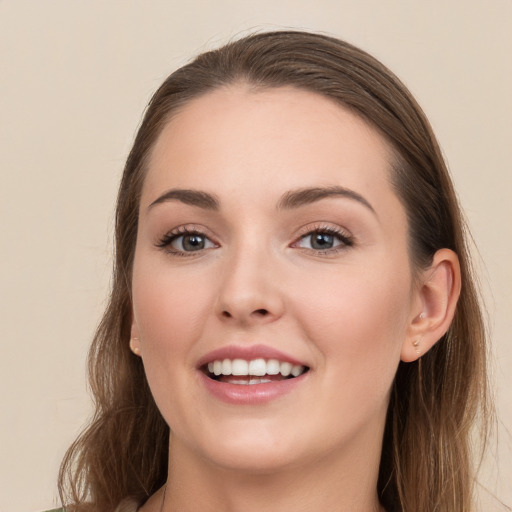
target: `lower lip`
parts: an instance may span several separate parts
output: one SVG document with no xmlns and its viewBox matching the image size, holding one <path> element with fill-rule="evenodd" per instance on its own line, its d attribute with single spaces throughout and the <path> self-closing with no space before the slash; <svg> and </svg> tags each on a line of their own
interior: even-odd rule
<svg viewBox="0 0 512 512">
<path fill-rule="evenodd" d="M 211 379 L 199 370 L 200 377 L 206 388 L 213 396 L 227 403 L 239 405 L 254 405 L 266 403 L 290 393 L 305 380 L 309 372 L 303 373 L 301 376 L 284 380 L 258 384 L 250 384 L 248 385 L 227 383 Z"/>
</svg>

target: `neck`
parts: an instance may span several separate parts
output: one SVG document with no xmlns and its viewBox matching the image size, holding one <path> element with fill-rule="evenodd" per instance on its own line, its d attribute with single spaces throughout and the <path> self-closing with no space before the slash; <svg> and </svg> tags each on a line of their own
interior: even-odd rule
<svg viewBox="0 0 512 512">
<path fill-rule="evenodd" d="M 271 471 L 243 471 L 216 466 L 187 452 L 186 448 L 175 442 L 172 446 L 166 497 L 162 512 L 195 512 L 199 510 L 206 512 L 222 510 L 226 512 L 259 512 L 267 510 L 274 512 L 288 512 L 292 510 L 299 510 L 304 512 L 326 510 L 340 512 L 374 512 L 383 511 L 377 499 L 377 483 L 380 449 L 375 452 L 374 461 L 361 456 L 361 451 L 341 457 L 339 453 L 332 453 L 315 461 L 307 461 L 303 464 Z"/>
</svg>

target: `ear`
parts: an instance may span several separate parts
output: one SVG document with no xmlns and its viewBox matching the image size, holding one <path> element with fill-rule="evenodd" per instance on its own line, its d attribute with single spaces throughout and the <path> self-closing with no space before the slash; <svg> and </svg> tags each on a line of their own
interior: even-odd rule
<svg viewBox="0 0 512 512">
<path fill-rule="evenodd" d="M 130 340 L 129 346 L 132 352 L 137 356 L 141 356 L 141 345 L 139 333 L 137 325 L 134 317 L 133 310 L 131 316 L 132 318 Z"/>
<path fill-rule="evenodd" d="M 416 293 L 416 298 L 409 322 L 408 332 L 403 344 L 401 352 L 401 360 L 405 362 L 411 362 L 416 360 L 432 348 L 447 331 L 450 326 L 454 316 L 458 299 L 460 294 L 461 284 L 460 266 L 457 255 L 449 249 L 441 249 L 435 253 L 431 266 L 422 272 Z"/>
</svg>

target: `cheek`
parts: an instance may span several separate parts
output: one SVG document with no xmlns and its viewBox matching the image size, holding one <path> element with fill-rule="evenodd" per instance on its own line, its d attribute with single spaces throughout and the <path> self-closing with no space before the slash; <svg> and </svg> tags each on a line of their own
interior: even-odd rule
<svg viewBox="0 0 512 512">
<path fill-rule="evenodd" d="M 154 366 L 168 368 L 180 360 L 183 366 L 183 359 L 175 356 L 187 353 L 189 348 L 202 335 L 205 315 L 211 309 L 210 294 L 204 279 L 187 272 L 169 272 L 163 264 L 161 268 L 145 265 L 142 257 L 135 262 L 133 276 L 133 307 L 134 317 L 142 344 L 142 353 L 147 370 L 151 372 Z"/>
<path fill-rule="evenodd" d="M 312 279 L 302 290 L 308 289 L 308 297 L 303 293 L 297 296 L 296 306 L 301 309 L 303 328 L 311 342 L 320 350 L 326 365 L 336 371 L 342 368 L 341 375 L 353 376 L 359 372 L 376 377 L 381 376 L 387 381 L 393 378 L 400 356 L 401 346 L 405 335 L 410 303 L 410 281 L 403 271 L 394 273 L 385 269 L 375 272 L 361 271 L 353 267 L 330 275 L 329 279 Z"/>
<path fill-rule="evenodd" d="M 387 278 L 376 280 L 374 276 L 354 273 L 333 279 L 325 290 L 314 294 L 314 300 L 308 300 L 308 309 L 300 316 L 303 320 L 302 329 L 307 335 L 311 344 L 320 352 L 318 373 L 322 378 L 323 385 L 318 405 L 326 419 L 327 436 L 337 436 L 341 432 L 351 435 L 369 428 L 380 428 L 387 410 L 390 390 L 399 364 L 401 345 L 404 338 L 409 300 L 408 287 Z M 300 301 L 303 305 L 307 302 L 304 297 Z"/>
<path fill-rule="evenodd" d="M 211 307 L 210 294 L 205 284 L 204 276 L 196 276 L 188 272 L 170 272 L 163 264 L 161 268 L 145 264 L 141 257 L 134 265 L 132 286 L 133 296 L 133 312 L 141 343 L 141 353 L 148 382 L 158 407 L 169 425 L 176 428 L 176 411 L 183 411 L 190 407 L 191 392 L 189 378 L 191 369 L 195 369 L 194 347 L 204 331 L 204 319 Z M 178 413 L 179 418 L 185 416 Z"/>
</svg>

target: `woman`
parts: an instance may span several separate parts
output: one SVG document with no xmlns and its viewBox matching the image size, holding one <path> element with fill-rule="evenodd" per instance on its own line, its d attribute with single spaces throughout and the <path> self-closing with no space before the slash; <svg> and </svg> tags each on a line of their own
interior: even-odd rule
<svg viewBox="0 0 512 512">
<path fill-rule="evenodd" d="M 474 456 L 469 436 L 478 413 L 487 418 L 484 327 L 468 258 L 460 209 L 437 142 L 421 109 L 398 79 L 374 58 L 349 44 L 326 36 L 300 32 L 255 34 L 203 55 L 171 75 L 152 98 L 127 161 L 119 192 L 116 219 L 116 255 L 112 296 L 90 352 L 89 371 L 97 409 L 93 421 L 67 453 L 60 474 L 61 497 L 70 510 L 138 510 L 143 512 L 215 510 L 466 511 L 473 509 Z"/>
</svg>

